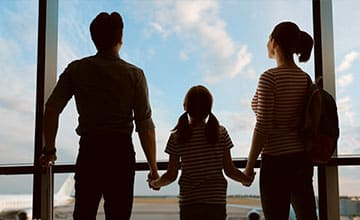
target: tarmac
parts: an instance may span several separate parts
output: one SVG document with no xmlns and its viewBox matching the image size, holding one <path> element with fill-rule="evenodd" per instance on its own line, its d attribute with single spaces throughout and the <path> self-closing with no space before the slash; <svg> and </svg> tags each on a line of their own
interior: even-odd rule
<svg viewBox="0 0 360 220">
<path fill-rule="evenodd" d="M 178 203 L 176 198 L 142 198 L 140 199 L 135 199 L 134 201 L 132 215 L 130 220 L 179 220 L 179 208 Z M 246 220 L 249 209 L 245 208 L 240 208 L 231 206 L 227 208 L 227 220 Z M 56 208 L 54 211 L 54 220 L 72 220 L 73 205 L 68 206 Z M 104 212 L 101 203 L 98 211 L 97 220 L 105 220 Z M 248 203 L 244 205 L 249 205 Z M 237 205 L 239 204 L 237 201 Z"/>
</svg>

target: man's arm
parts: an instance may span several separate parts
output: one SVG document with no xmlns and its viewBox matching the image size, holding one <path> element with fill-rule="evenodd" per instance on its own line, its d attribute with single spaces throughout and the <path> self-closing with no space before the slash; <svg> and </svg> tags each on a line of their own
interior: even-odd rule
<svg viewBox="0 0 360 220">
<path fill-rule="evenodd" d="M 148 179 L 157 179 L 159 175 L 158 176 L 158 172 L 156 160 L 156 153 L 155 134 L 155 130 L 153 127 L 152 129 L 142 130 L 144 131 L 139 131 L 138 133 L 142 148 L 146 157 L 149 167 L 150 171 Z"/>
<path fill-rule="evenodd" d="M 53 162 L 57 159 L 56 154 L 55 141 L 58 128 L 58 124 L 59 116 L 60 112 L 56 109 L 50 106 L 46 106 L 44 116 L 44 122 L 43 126 L 44 132 L 43 131 L 44 135 L 45 146 L 43 150 L 43 153 L 40 160 L 43 165 L 47 165 L 51 162 Z"/>
</svg>

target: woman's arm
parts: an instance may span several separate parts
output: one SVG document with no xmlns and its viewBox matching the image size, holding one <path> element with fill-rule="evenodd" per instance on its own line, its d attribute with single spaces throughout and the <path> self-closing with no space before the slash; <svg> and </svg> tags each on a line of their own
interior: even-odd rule
<svg viewBox="0 0 360 220">
<path fill-rule="evenodd" d="M 263 148 L 265 140 L 265 137 L 259 133 L 255 130 L 254 129 L 253 135 L 252 142 L 250 150 L 248 157 L 248 159 L 244 173 L 250 176 L 254 174 L 254 169 L 257 159 Z"/>
<path fill-rule="evenodd" d="M 252 183 L 254 176 L 248 176 L 246 175 L 237 168 L 235 166 L 232 160 L 230 149 L 227 149 L 224 155 L 224 171 L 227 176 L 236 181 L 240 182 L 244 185 L 249 185 Z"/>
<path fill-rule="evenodd" d="M 179 156 L 172 155 L 170 154 L 168 167 L 166 172 L 159 178 L 155 180 L 151 180 L 150 183 L 150 185 L 154 188 L 161 188 L 159 187 L 165 186 L 171 183 L 176 180 L 180 166 L 180 160 Z"/>
</svg>

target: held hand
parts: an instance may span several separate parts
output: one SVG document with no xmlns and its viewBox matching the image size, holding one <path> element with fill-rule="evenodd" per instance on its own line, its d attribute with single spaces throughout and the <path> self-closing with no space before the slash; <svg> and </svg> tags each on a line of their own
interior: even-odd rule
<svg viewBox="0 0 360 220">
<path fill-rule="evenodd" d="M 250 169 L 246 168 L 244 171 L 244 173 L 247 177 L 245 181 L 241 183 L 243 184 L 243 185 L 248 187 L 251 186 L 252 183 L 255 177 L 256 173 L 255 171 L 254 173 L 254 169 Z"/>
<path fill-rule="evenodd" d="M 246 179 L 243 183 L 242 181 L 242 185 L 246 186 L 247 187 L 251 186 L 255 177 L 255 174 L 257 173 L 253 172 L 251 176 L 246 175 L 247 178 Z"/>
<path fill-rule="evenodd" d="M 152 182 L 157 179 L 159 178 L 159 176 L 156 170 L 154 173 L 154 171 L 150 171 L 148 174 L 148 178 L 147 181 L 150 188 L 154 190 L 160 190 L 160 187 L 153 187 L 151 183 Z"/>
<path fill-rule="evenodd" d="M 162 187 L 158 184 L 160 182 L 158 180 L 160 179 L 155 179 L 157 180 L 150 180 L 149 185 L 150 183 L 150 186 L 154 189 L 158 190 Z"/>
</svg>

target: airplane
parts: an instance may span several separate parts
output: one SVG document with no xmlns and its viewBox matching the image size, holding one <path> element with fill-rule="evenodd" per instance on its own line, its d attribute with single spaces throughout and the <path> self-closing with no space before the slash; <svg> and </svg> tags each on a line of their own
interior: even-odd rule
<svg viewBox="0 0 360 220">
<path fill-rule="evenodd" d="M 25 220 L 32 219 L 32 194 L 27 194 L 25 195 L 0 195 L 0 220 Z M 54 208 L 69 205 L 74 203 L 74 198 L 72 195 L 74 188 L 74 176 L 70 175 L 65 181 L 61 187 L 58 191 L 54 196 Z"/>
</svg>

